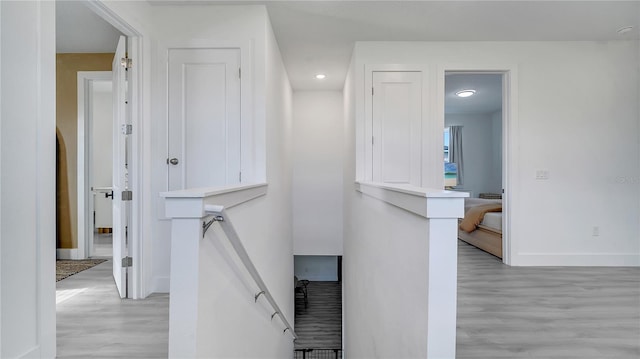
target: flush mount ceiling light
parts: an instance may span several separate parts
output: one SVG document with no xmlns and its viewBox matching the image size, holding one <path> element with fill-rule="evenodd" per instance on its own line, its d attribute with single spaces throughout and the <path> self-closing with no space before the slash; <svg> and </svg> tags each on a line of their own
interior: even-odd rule
<svg viewBox="0 0 640 359">
<path fill-rule="evenodd" d="M 623 35 L 629 32 L 633 29 L 633 26 L 626 26 L 617 30 L 618 35 Z"/>
<path fill-rule="evenodd" d="M 466 90 L 461 90 L 457 92 L 456 91 L 456 96 L 464 98 L 469 97 L 475 94 L 476 92 L 475 90 L 471 89 L 464 89 Z"/>
<path fill-rule="evenodd" d="M 319 74 L 315 75 L 315 78 L 319 80 L 325 79 L 326 77 L 326 75 L 324 74 Z"/>
</svg>

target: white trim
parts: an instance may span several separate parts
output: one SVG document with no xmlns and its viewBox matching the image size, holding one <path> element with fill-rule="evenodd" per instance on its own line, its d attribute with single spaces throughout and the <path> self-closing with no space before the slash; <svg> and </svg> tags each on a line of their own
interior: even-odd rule
<svg viewBox="0 0 640 359">
<path fill-rule="evenodd" d="M 365 182 L 356 182 L 356 190 L 362 193 L 426 218 L 462 218 L 464 215 L 464 198 L 469 196 L 469 193 L 434 189 L 429 189 L 406 185 L 399 185 L 383 183 Z"/>
<path fill-rule="evenodd" d="M 623 266 L 636 267 L 640 266 L 640 255 L 636 254 L 622 253 L 532 253 L 518 253 L 514 261 L 517 262 L 517 266 L 582 266 L 595 267 L 599 266 L 610 267 L 614 266 L 616 267 Z"/>
<path fill-rule="evenodd" d="M 56 251 L 56 255 L 58 259 L 65 260 L 75 260 L 86 259 L 86 257 L 83 257 L 79 249 L 77 248 L 57 248 Z"/>
<path fill-rule="evenodd" d="M 140 31 L 142 24 L 137 23 L 133 25 L 111 9 L 109 4 L 100 0 L 86 0 L 85 3 L 91 10 L 125 35 L 128 41 L 128 56 L 132 61 L 134 65 L 129 72 L 129 81 L 131 109 L 131 122 L 133 129 L 133 134 L 131 138 L 131 167 L 129 171 L 130 177 L 129 179 L 133 196 L 131 207 L 130 239 L 128 244 L 129 255 L 133 260 L 133 265 L 129 274 L 130 278 L 129 296 L 134 299 L 144 298 L 151 293 L 147 291 L 147 284 L 143 279 L 146 273 L 151 271 L 152 246 L 150 236 L 152 230 L 147 220 L 153 217 L 145 213 L 151 213 L 150 204 L 143 202 L 143 198 L 150 198 L 150 185 L 144 181 L 149 181 L 144 175 L 150 176 L 150 171 L 144 171 L 141 167 L 150 163 L 150 140 L 144 132 L 149 126 L 150 121 L 149 114 L 150 108 L 148 104 L 143 102 L 145 93 L 150 93 L 149 82 L 143 82 L 143 76 L 149 77 L 150 70 L 145 65 L 143 54 L 148 54 L 148 46 L 145 35 Z M 143 212 L 144 207 L 150 208 L 148 212 Z"/>
<path fill-rule="evenodd" d="M 197 218 L 206 216 L 205 212 L 204 205 L 214 204 L 223 206 L 229 208 L 262 196 L 267 194 L 267 183 L 258 183 L 260 184 L 241 185 L 207 188 L 191 189 L 167 192 L 159 194 L 166 199 L 165 214 L 167 218 Z M 203 203 L 202 207 L 197 206 L 198 203 Z"/>
<path fill-rule="evenodd" d="M 499 74 L 503 76 L 502 113 L 502 183 L 505 195 L 503 201 L 503 226 L 502 230 L 503 262 L 508 265 L 515 264 L 513 260 L 517 252 L 517 237 L 513 235 L 512 226 L 514 214 L 517 215 L 516 207 L 518 191 L 518 175 L 516 159 L 518 158 L 518 149 L 516 137 L 518 133 L 518 65 L 510 64 L 453 64 L 438 66 L 438 116 L 444 124 L 444 78 L 445 72 L 450 72 L 472 74 Z"/>
<path fill-rule="evenodd" d="M 72 258 L 77 259 L 88 258 L 92 253 L 93 225 L 91 210 L 93 207 L 93 199 L 91 194 L 92 172 L 93 165 L 91 159 L 93 151 L 92 141 L 90 141 L 93 127 L 93 118 L 91 115 L 93 107 L 93 97 L 92 93 L 93 85 L 93 81 L 112 81 L 112 71 L 78 71 L 77 74 L 77 247 L 80 258 Z"/>
<path fill-rule="evenodd" d="M 154 293 L 169 293 L 170 291 L 170 277 L 153 277 L 153 278 L 150 290 Z"/>
<path fill-rule="evenodd" d="M 39 358 L 43 357 L 42 353 L 41 352 L 41 345 L 37 345 L 32 348 L 26 352 L 18 356 L 18 358 Z"/>
<path fill-rule="evenodd" d="M 37 180 L 35 189 L 37 204 L 35 216 L 36 240 L 37 280 L 36 286 L 37 290 L 37 343 L 35 349 L 25 354 L 43 358 L 56 356 L 56 328 L 55 283 L 54 279 L 55 267 L 55 259 L 52 255 L 56 246 L 56 214 L 56 139 L 55 96 L 56 90 L 55 3 L 51 2 L 41 1 L 37 4 L 37 86 L 35 95 L 37 96 L 36 169 Z"/>
</svg>

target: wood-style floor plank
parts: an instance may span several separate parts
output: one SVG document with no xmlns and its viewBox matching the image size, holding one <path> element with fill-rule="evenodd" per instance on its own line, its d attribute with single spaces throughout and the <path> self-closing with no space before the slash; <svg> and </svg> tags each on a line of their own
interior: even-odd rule
<svg viewBox="0 0 640 359">
<path fill-rule="evenodd" d="M 121 300 L 117 292 L 112 276 L 112 262 L 110 260 L 95 267 L 72 276 L 57 283 L 57 358 L 168 358 L 168 336 L 169 298 L 168 294 L 154 294 L 144 300 Z"/>
<path fill-rule="evenodd" d="M 566 267 L 507 267 L 496 258 L 461 242 L 459 250 L 457 358 L 577 358 L 640 358 L 640 268 Z M 166 358 L 168 337 L 168 295 L 154 295 L 142 301 L 119 300 L 111 275 L 111 262 L 107 262 L 58 282 L 58 296 L 62 302 L 58 304 L 58 358 Z M 310 285 L 308 310 L 304 313 L 304 304 L 297 300 L 296 332 L 302 337 L 296 342 L 296 348 L 341 345 L 341 320 L 340 285 Z M 309 311 L 323 307 L 323 300 L 333 302 L 321 316 Z"/>
<path fill-rule="evenodd" d="M 640 358 L 640 268 L 624 267 L 507 267 L 497 258 L 460 241 L 459 248 L 457 358 Z"/>
</svg>

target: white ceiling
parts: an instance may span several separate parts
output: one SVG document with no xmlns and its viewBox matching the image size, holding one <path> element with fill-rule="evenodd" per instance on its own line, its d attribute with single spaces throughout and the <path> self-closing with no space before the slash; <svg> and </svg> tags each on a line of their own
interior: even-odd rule
<svg viewBox="0 0 640 359">
<path fill-rule="evenodd" d="M 496 112 L 502 108 L 502 75 L 498 74 L 446 74 L 445 79 L 445 114 L 488 114 Z M 457 97 L 455 93 L 465 89 L 472 89 L 476 91 L 475 95 L 465 98 Z"/>
<path fill-rule="evenodd" d="M 56 53 L 107 53 L 114 52 L 117 45 L 118 39 L 121 33 L 87 7 L 84 1 L 74 1 L 56 1 Z"/>
<path fill-rule="evenodd" d="M 598 40 L 639 39 L 640 1 L 613 2 L 608 1 L 406 1 L 267 1 L 266 4 L 281 52 L 294 89 L 342 89 L 354 42 L 383 40 L 390 41 L 481 41 L 488 40 L 503 41 L 514 40 L 521 41 Z M 635 30 L 623 37 L 617 34 L 616 30 L 626 25 L 635 25 Z M 321 71 L 327 74 L 327 79 L 320 81 L 314 80 L 313 75 Z"/>
<path fill-rule="evenodd" d="M 483 41 L 487 40 L 504 41 L 512 40 L 523 41 L 600 40 L 640 39 L 640 0 L 630 1 L 479 1 L 315 1 L 311 0 L 289 1 L 209 1 L 176 0 L 170 1 L 149 1 L 152 5 L 173 4 L 266 4 L 272 24 L 293 88 L 297 90 L 341 90 L 355 41 Z M 92 52 L 113 51 L 117 31 L 91 13 L 86 15 L 86 7 L 58 2 L 58 50 L 68 52 Z M 633 24 L 634 30 L 622 36 L 617 34 L 616 29 Z M 314 79 L 314 74 L 324 72 L 328 77 L 321 81 Z"/>
</svg>

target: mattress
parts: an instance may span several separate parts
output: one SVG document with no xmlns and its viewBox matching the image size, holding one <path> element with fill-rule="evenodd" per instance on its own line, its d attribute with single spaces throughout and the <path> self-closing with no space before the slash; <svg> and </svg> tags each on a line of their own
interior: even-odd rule
<svg viewBox="0 0 640 359">
<path fill-rule="evenodd" d="M 502 231 L 502 212 L 488 212 L 490 213 L 486 213 L 481 224 L 488 227 Z"/>
</svg>

